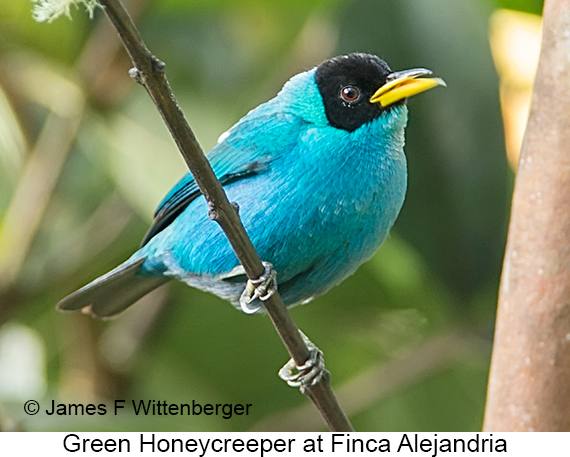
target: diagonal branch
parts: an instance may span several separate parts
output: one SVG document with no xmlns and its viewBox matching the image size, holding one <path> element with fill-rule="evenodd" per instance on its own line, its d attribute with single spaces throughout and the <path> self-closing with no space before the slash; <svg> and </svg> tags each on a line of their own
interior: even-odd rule
<svg viewBox="0 0 570 457">
<path fill-rule="evenodd" d="M 209 204 L 211 217 L 218 223 L 226 235 L 247 275 L 251 279 L 257 279 L 265 272 L 262 262 L 246 232 L 236 211 L 229 201 L 177 103 L 164 73 L 165 64 L 152 55 L 144 43 L 135 25 L 119 0 L 100 0 L 107 15 L 117 30 L 125 47 L 135 66 L 130 72 L 131 76 L 145 87 L 163 118 L 199 187 Z M 297 366 L 303 365 L 309 358 L 310 353 L 287 309 L 278 293 L 264 302 L 266 310 L 284 344 Z M 352 427 L 346 416 L 338 404 L 330 386 L 330 376 L 324 376 L 322 380 L 314 386 L 306 388 L 305 392 L 321 412 L 330 429 L 334 431 L 353 431 Z"/>
</svg>

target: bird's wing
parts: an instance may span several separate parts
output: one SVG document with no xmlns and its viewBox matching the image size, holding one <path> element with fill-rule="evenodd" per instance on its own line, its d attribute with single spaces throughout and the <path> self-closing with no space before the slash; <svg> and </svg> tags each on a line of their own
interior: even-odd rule
<svg viewBox="0 0 570 457">
<path fill-rule="evenodd" d="M 270 168 L 271 161 L 278 155 L 287 151 L 295 144 L 301 120 L 294 116 L 281 113 L 274 113 L 268 114 L 262 111 L 258 114 L 254 111 L 244 118 L 228 131 L 223 141 L 219 142 L 208 155 L 210 161 L 214 171 L 223 186 L 257 175 L 266 171 Z M 150 239 L 170 225 L 200 193 L 198 186 L 191 174 L 187 173 L 170 191 L 159 205 L 155 213 L 153 222 L 143 239 L 140 247 L 146 245 Z"/>
<path fill-rule="evenodd" d="M 150 239 L 163 230 L 175 220 L 194 199 L 200 195 L 200 191 L 197 184 L 189 172 L 175 187 L 164 201 L 160 205 L 155 213 L 153 222 L 144 237 L 141 243 L 141 247 L 147 244 Z M 224 186 L 233 182 L 252 176 L 256 175 L 266 170 L 269 166 L 269 159 L 261 159 L 257 161 L 245 163 L 234 171 L 219 177 L 220 182 Z"/>
</svg>

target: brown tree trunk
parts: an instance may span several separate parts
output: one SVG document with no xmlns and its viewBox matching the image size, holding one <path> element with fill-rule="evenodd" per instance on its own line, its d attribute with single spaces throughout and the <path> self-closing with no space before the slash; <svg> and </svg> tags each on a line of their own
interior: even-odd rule
<svg viewBox="0 0 570 457">
<path fill-rule="evenodd" d="M 530 116 L 521 155 L 514 193 L 510 226 L 501 282 L 497 322 L 484 427 L 484 431 L 570 431 L 570 0 L 545 0 L 543 16 L 543 39 Z"/>
</svg>

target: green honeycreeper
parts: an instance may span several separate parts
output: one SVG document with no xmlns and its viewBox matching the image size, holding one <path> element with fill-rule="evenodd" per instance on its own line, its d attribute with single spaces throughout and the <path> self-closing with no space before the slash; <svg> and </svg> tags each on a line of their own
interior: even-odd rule
<svg viewBox="0 0 570 457">
<path fill-rule="evenodd" d="M 324 293 L 351 274 L 376 251 L 385 239 L 403 204 L 407 182 L 406 159 L 404 153 L 404 131 L 407 121 L 406 98 L 445 83 L 439 78 L 421 78 L 431 73 L 426 68 L 392 72 L 387 63 L 374 55 L 356 53 L 334 58 L 290 79 L 276 97 L 254 109 L 222 135 L 208 157 L 230 200 L 238 204 L 242 221 L 261 259 L 271 263 L 278 275 L 279 291 L 286 305 L 305 303 Z M 220 226 L 208 218 L 208 206 L 189 172 L 173 188 L 159 205 L 154 220 L 139 249 L 125 262 L 62 300 L 57 307 L 63 310 L 83 309 L 97 317 L 109 317 L 118 314 L 153 289 L 173 279 L 216 294 L 248 313 L 263 309 L 257 295 L 242 297 L 249 282 Z"/>
</svg>

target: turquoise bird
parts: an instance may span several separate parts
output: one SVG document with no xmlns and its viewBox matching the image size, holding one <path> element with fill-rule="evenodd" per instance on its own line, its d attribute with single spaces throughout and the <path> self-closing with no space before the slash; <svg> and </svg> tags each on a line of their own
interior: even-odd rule
<svg viewBox="0 0 570 457">
<path fill-rule="evenodd" d="M 305 303 L 323 294 L 351 274 L 376 251 L 385 239 L 403 204 L 407 183 L 406 159 L 404 153 L 404 132 L 407 121 L 406 98 L 445 83 L 441 79 L 422 77 L 432 73 L 424 68 L 393 72 L 385 62 L 374 55 L 356 53 L 334 58 L 290 79 L 276 97 L 254 109 L 222 135 L 208 157 L 230 200 L 238 204 L 240 217 L 260 257 L 266 262 L 268 277 L 277 271 L 278 289 L 287 306 Z M 249 314 L 262 309 L 259 296 L 246 293 L 248 280 L 223 232 L 208 216 L 208 206 L 189 172 L 174 187 L 159 205 L 154 220 L 139 249 L 127 261 L 62 300 L 57 307 L 63 310 L 81 309 L 99 317 L 113 317 L 155 288 L 173 279 L 220 296 Z"/>
</svg>

